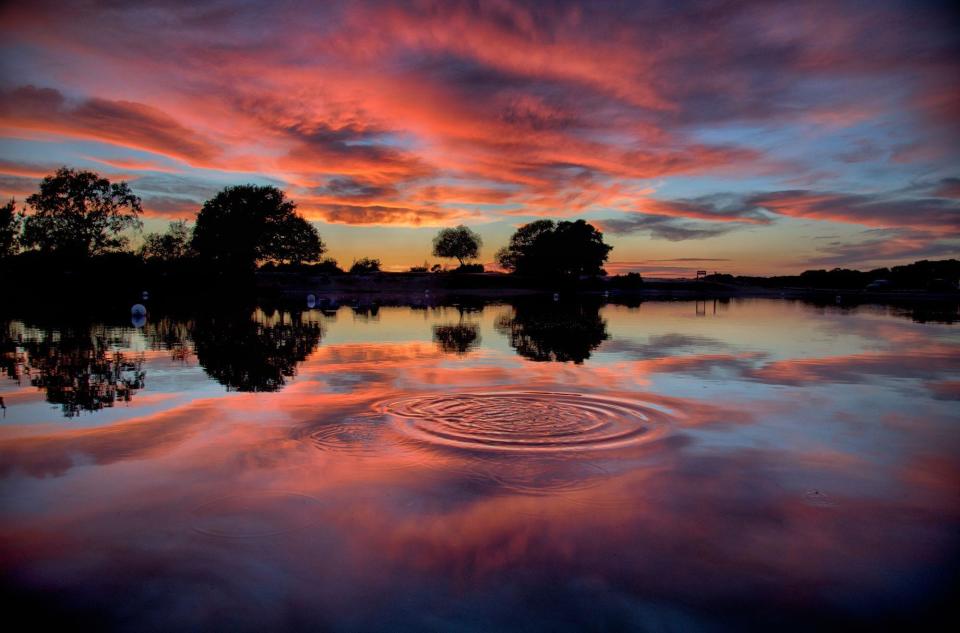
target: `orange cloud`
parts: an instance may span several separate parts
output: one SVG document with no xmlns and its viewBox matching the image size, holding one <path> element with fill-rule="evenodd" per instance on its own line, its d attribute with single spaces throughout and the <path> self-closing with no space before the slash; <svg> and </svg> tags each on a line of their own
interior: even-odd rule
<svg viewBox="0 0 960 633">
<path fill-rule="evenodd" d="M 72 104 L 57 89 L 39 88 L 28 85 L 0 94 L 0 125 L 36 130 L 80 138 L 107 142 L 118 146 L 140 149 L 182 160 L 189 163 L 210 161 L 220 153 L 219 148 L 210 141 L 183 126 L 173 118 L 160 110 L 140 103 L 91 98 Z"/>
</svg>

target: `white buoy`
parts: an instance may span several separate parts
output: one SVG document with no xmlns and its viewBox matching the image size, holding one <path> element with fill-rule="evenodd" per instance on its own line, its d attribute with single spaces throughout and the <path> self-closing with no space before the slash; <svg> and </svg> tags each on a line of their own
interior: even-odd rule
<svg viewBox="0 0 960 633">
<path fill-rule="evenodd" d="M 147 320 L 145 315 L 132 315 L 131 318 L 131 324 L 136 328 L 141 328 L 145 325 Z"/>
<path fill-rule="evenodd" d="M 553 296 L 553 300 L 555 301 L 559 301 L 560 296 L 559 293 L 554 293 Z"/>
<path fill-rule="evenodd" d="M 131 307 L 131 316 L 144 316 L 147 314 L 147 310 L 145 306 L 141 304 L 136 304 Z"/>
<path fill-rule="evenodd" d="M 307 306 L 308 308 L 313 309 L 316 305 L 316 298 L 314 294 L 308 294 L 306 298 Z"/>
<path fill-rule="evenodd" d="M 149 300 L 149 292 L 145 290 L 145 291 L 142 292 L 142 300 L 145 301 Z"/>
</svg>

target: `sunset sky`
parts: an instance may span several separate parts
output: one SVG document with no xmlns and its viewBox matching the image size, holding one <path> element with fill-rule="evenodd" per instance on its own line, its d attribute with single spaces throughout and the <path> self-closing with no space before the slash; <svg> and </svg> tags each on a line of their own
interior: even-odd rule
<svg viewBox="0 0 960 633">
<path fill-rule="evenodd" d="M 586 219 L 602 228 L 614 248 L 607 271 L 672 276 L 700 268 L 741 274 L 794 272 L 812 267 L 867 267 L 960 255 L 960 15 L 945 3 L 899 2 L 535 2 L 151 2 L 36 2 L 5 2 L 0 11 L 0 194 L 21 200 L 59 165 L 93 169 L 113 179 L 127 180 L 143 201 L 149 230 L 161 230 L 170 219 L 193 218 L 205 199 L 229 184 L 273 184 L 283 188 L 317 229 L 341 266 L 363 256 L 380 257 L 386 269 L 399 270 L 430 260 L 430 241 L 439 227 L 467 223 L 485 239 L 481 260 L 487 264 L 517 226 L 538 218 Z"/>
</svg>

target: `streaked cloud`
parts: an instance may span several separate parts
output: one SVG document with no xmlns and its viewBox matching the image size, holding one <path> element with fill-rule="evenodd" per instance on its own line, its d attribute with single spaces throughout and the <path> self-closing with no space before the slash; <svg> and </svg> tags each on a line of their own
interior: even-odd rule
<svg viewBox="0 0 960 633">
<path fill-rule="evenodd" d="M 681 242 L 715 237 L 739 245 L 745 267 L 762 257 L 768 240 L 749 241 L 754 235 L 777 236 L 782 244 L 801 221 L 912 231 L 919 254 L 945 235 L 956 239 L 956 177 L 948 171 L 960 158 L 955 78 L 960 67 L 960 41 L 947 8 L 934 4 L 831 2 L 658 3 L 394 2 L 194 4 L 165 0 L 144 8 L 115 2 L 7 4 L 1 9 L 5 70 L 0 89 L 0 152 L 9 165 L 100 164 L 123 175 L 162 214 L 163 198 L 202 200 L 197 181 L 212 189 L 249 181 L 278 183 L 317 222 L 359 226 L 437 226 L 466 221 L 516 224 L 539 216 L 600 218 L 616 245 L 615 260 L 640 260 L 644 236 L 674 242 L 679 256 L 690 255 Z M 943 185 L 916 195 L 891 195 L 918 181 L 935 179 Z M 24 168 L 8 177 L 39 178 L 45 170 Z M 797 237 L 812 258 L 819 244 Z M 8 182 L 11 195 L 28 187 Z M 409 264 L 423 259 L 411 251 Z"/>
</svg>

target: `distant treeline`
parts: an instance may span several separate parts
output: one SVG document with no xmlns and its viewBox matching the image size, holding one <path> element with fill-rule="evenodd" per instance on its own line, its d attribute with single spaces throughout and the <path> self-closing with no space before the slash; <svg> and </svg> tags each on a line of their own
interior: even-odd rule
<svg viewBox="0 0 960 633">
<path fill-rule="evenodd" d="M 20 210 L 13 199 L 0 209 L 0 272 L 28 287 L 42 281 L 70 277 L 113 284 L 138 279 L 184 284 L 194 281 L 242 282 L 258 270 L 327 274 L 368 274 L 380 272 L 381 260 L 368 257 L 357 259 L 346 271 L 332 258 L 322 256 L 328 251 L 315 226 L 297 213 L 296 204 L 274 186 L 242 185 L 226 187 L 202 205 L 192 225 L 184 220 L 172 221 L 165 233 L 143 233 L 141 201 L 124 182 L 114 184 L 94 172 L 62 168 L 42 181 Z M 605 274 L 602 267 L 612 247 L 604 243 L 602 233 L 584 220 L 564 221 L 540 220 L 520 227 L 496 257 L 502 268 L 525 276 L 553 279 L 577 279 Z M 483 272 L 483 265 L 469 261 L 479 257 L 482 240 L 478 234 L 463 225 L 439 230 L 433 242 L 432 255 L 455 260 L 460 264 L 452 272 Z M 442 272 L 443 266 L 425 264 L 411 268 L 409 272 Z M 133 247 L 137 235 L 142 243 Z"/>
<path fill-rule="evenodd" d="M 854 289 L 919 289 L 935 291 L 948 291 L 957 289 L 957 283 L 960 278 L 960 260 L 954 259 L 932 261 L 922 260 L 906 265 L 879 268 L 866 271 L 852 270 L 843 268 L 808 270 L 798 275 L 765 277 L 753 276 L 736 276 L 725 274 L 708 275 L 705 280 L 738 285 L 777 288 Z"/>
<path fill-rule="evenodd" d="M 62 168 L 44 179 L 19 210 L 14 200 L 0 207 L 0 271 L 6 289 L 36 292 L 55 282 L 58 292 L 101 294 L 96 290 L 152 286 L 182 293 L 248 286 L 256 270 L 302 273 L 309 275 L 367 275 L 380 273 L 381 260 L 363 256 L 345 270 L 333 259 L 324 256 L 328 249 L 314 225 L 297 213 L 296 204 L 275 186 L 241 185 L 227 187 L 202 204 L 192 224 L 184 220 L 172 221 L 164 233 L 142 233 L 142 203 L 125 182 L 113 183 L 93 172 Z M 637 272 L 607 278 L 603 267 L 612 249 L 599 230 L 585 220 L 557 221 L 544 219 L 520 226 L 495 256 L 498 265 L 534 286 L 637 289 L 645 282 Z M 952 259 L 863 271 L 845 269 L 809 270 L 794 276 L 759 277 L 716 274 L 705 277 L 706 282 L 771 288 L 956 290 L 960 263 Z M 463 225 L 440 230 L 433 241 L 432 255 L 458 261 L 458 267 L 446 272 L 440 264 L 410 267 L 409 273 L 445 272 L 466 273 L 483 272 L 483 265 L 471 261 L 479 257 L 482 240 L 477 233 Z M 464 278 L 456 283 L 475 283 Z"/>
</svg>

